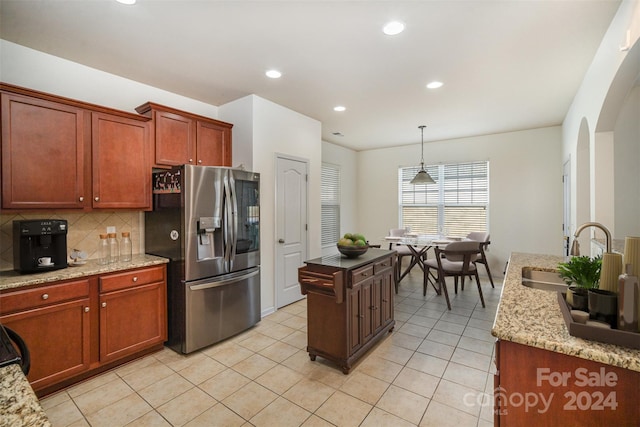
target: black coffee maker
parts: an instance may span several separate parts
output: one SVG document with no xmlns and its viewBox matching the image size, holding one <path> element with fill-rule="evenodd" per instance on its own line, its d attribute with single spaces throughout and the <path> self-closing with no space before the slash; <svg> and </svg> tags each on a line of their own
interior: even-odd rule
<svg viewBox="0 0 640 427">
<path fill-rule="evenodd" d="M 42 219 L 40 220 L 21 220 L 13 221 L 13 256 L 14 270 L 23 273 L 33 273 L 66 268 L 67 264 L 67 220 Z"/>
</svg>

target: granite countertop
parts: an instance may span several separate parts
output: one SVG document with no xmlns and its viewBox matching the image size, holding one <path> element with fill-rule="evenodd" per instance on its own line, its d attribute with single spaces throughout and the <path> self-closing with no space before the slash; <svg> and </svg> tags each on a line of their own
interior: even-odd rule
<svg viewBox="0 0 640 427">
<path fill-rule="evenodd" d="M 592 341 L 570 336 L 558 304 L 557 293 L 526 287 L 521 284 L 523 267 L 535 267 L 556 271 L 557 264 L 564 261 L 563 256 L 520 253 L 512 253 L 504 281 L 501 298 L 491 334 L 500 339 L 560 353 L 640 372 L 640 350 Z"/>
<path fill-rule="evenodd" d="M 311 264 L 334 267 L 346 270 L 351 270 L 361 266 L 388 256 L 394 253 L 396 251 L 374 248 L 369 248 L 367 252 L 355 258 L 348 258 L 338 253 L 338 254 L 329 255 L 308 260 L 305 261 L 306 264 Z"/>
<path fill-rule="evenodd" d="M 16 427 L 25 426 L 33 426 L 43 427 L 52 426 L 46 414 L 40 405 L 36 396 L 23 373 L 18 364 L 12 364 L 0 368 L 0 425 Z"/>
<path fill-rule="evenodd" d="M 110 273 L 131 269 L 163 264 L 168 262 L 169 260 L 165 258 L 144 254 L 133 255 L 131 262 L 120 262 L 107 265 L 99 265 L 96 259 L 88 259 L 85 265 L 64 268 L 43 273 L 25 274 L 21 274 L 13 270 L 0 271 L 0 291 L 8 289 L 47 283 L 101 274 Z"/>
</svg>

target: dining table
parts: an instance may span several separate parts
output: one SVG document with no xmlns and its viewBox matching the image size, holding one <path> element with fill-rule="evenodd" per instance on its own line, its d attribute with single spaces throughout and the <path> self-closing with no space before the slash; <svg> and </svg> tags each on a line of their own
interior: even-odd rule
<svg viewBox="0 0 640 427">
<path fill-rule="evenodd" d="M 406 234 L 403 236 L 388 236 L 384 237 L 384 241 L 389 243 L 389 250 L 393 250 L 393 246 L 401 245 L 406 246 L 412 254 L 411 261 L 404 271 L 402 271 L 402 266 L 398 265 L 396 280 L 396 294 L 398 289 L 397 285 L 417 264 L 423 272 L 423 285 L 431 284 L 431 285 L 439 296 L 441 291 L 437 278 L 432 271 L 430 274 L 424 274 L 426 270 L 425 263 L 427 256 L 429 250 L 436 247 L 444 247 L 452 242 L 461 239 L 430 235 Z"/>
</svg>

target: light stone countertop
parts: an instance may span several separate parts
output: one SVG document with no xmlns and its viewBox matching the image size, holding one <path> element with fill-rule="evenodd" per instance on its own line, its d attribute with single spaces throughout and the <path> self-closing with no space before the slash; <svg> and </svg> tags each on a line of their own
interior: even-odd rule
<svg viewBox="0 0 640 427">
<path fill-rule="evenodd" d="M 120 262 L 107 265 L 99 265 L 96 259 L 90 259 L 82 266 L 69 267 L 62 269 L 50 271 L 45 273 L 21 274 L 13 270 L 0 271 L 0 291 L 9 289 L 48 283 L 58 281 L 116 272 L 131 269 L 163 264 L 168 263 L 169 259 L 145 254 L 137 254 L 132 257 L 132 262 Z"/>
<path fill-rule="evenodd" d="M 521 284 L 523 267 L 534 267 L 555 271 L 558 263 L 564 261 L 563 256 L 521 253 L 512 253 L 510 259 L 494 324 L 491 334 L 501 340 L 505 340 L 598 362 L 640 372 L 640 350 L 592 341 L 570 336 L 558 304 L 557 293 L 543 290 L 529 288 Z"/>
<path fill-rule="evenodd" d="M 42 409 L 36 396 L 18 364 L 12 364 L 0 368 L 0 426 L 23 427 L 49 427 L 52 425 L 43 409 Z"/>
</svg>

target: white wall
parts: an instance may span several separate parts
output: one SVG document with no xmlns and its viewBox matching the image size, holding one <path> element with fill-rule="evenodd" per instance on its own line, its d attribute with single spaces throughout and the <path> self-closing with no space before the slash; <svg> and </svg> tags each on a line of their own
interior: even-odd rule
<svg viewBox="0 0 640 427">
<path fill-rule="evenodd" d="M 490 160 L 490 196 L 489 229 L 492 238 L 488 255 L 493 275 L 500 276 L 512 251 L 553 254 L 562 254 L 562 191 L 561 130 L 560 126 L 428 143 L 424 147 L 426 164 L 451 163 L 470 161 Z M 358 152 L 357 206 L 360 230 L 371 239 L 384 237 L 390 228 L 396 228 L 399 224 L 398 191 L 398 167 L 416 165 L 419 158 L 420 144 L 408 146 Z"/>
<path fill-rule="evenodd" d="M 359 232 L 360 223 L 356 197 L 357 197 L 357 153 L 353 150 L 331 143 L 324 141 L 322 143 L 322 161 L 336 165 L 340 167 L 341 186 L 340 203 L 340 216 L 341 234 Z M 325 255 L 338 253 L 337 249 L 334 245 L 329 248 L 322 248 L 322 254 Z"/>
<path fill-rule="evenodd" d="M 614 173 L 615 179 L 615 231 L 618 238 L 625 236 L 640 236 L 640 127 L 640 86 L 636 86 L 627 99 L 621 110 L 616 123 L 614 133 L 615 146 L 614 147 L 615 169 Z"/>
<path fill-rule="evenodd" d="M 0 39 L 0 81 L 7 83 L 120 110 L 135 113 L 135 108 L 149 101 L 212 118 L 218 119 L 218 107 L 202 102 L 92 68 L 28 48 Z"/>
<path fill-rule="evenodd" d="M 275 208 L 276 172 L 276 156 L 280 154 L 309 161 L 308 200 L 307 210 L 309 218 L 308 229 L 309 259 L 321 256 L 320 237 L 320 227 L 321 211 L 320 200 L 321 146 L 321 123 L 315 120 L 255 95 L 251 95 L 220 107 L 221 115 L 227 118 L 233 118 L 232 122 L 239 123 L 238 127 L 244 127 L 243 136 L 251 135 L 253 165 L 252 170 L 261 174 L 261 304 L 263 315 L 274 311 L 276 306 L 275 257 L 278 238 L 275 234 L 276 228 Z M 251 127 L 251 132 L 246 132 L 247 127 Z"/>
<path fill-rule="evenodd" d="M 640 214 L 637 204 L 618 209 L 618 199 L 625 194 L 633 193 L 632 198 L 640 197 L 637 183 L 640 175 L 635 166 L 635 173 L 622 178 L 620 174 L 628 169 L 628 164 L 618 166 L 620 149 L 619 144 L 636 147 L 640 142 L 637 136 L 638 110 L 632 102 L 625 117 L 618 115 L 637 80 L 637 71 L 628 74 L 628 68 L 638 70 L 637 58 L 640 38 L 640 3 L 636 0 L 623 0 L 602 41 L 566 116 L 562 126 L 563 162 L 572 159 L 571 185 L 572 232 L 582 222 L 587 220 L 596 221 L 601 219 L 609 222 L 615 217 L 615 223 L 603 224 L 612 229 L 614 238 L 622 239 L 629 233 L 640 236 L 640 228 L 637 223 L 630 226 L 629 221 L 621 221 L 620 215 L 631 215 L 636 219 Z M 585 178 L 580 176 L 582 170 L 589 170 L 589 182 L 587 195 L 581 186 L 585 186 Z M 602 193 L 615 187 L 615 201 Z M 597 159 L 599 155 L 610 156 L 613 147 L 613 163 L 608 159 Z M 587 159 L 580 155 L 580 150 L 589 152 Z M 631 159 L 637 165 L 638 157 L 636 153 Z M 628 55 L 631 63 L 624 63 Z M 589 146 L 587 151 L 584 147 L 585 142 Z M 612 141 L 609 132 L 614 132 Z M 624 185 L 627 181 L 635 184 Z M 604 163 L 604 167 L 595 167 Z M 629 117 L 635 112 L 636 117 Z"/>
<path fill-rule="evenodd" d="M 231 102 L 230 102 L 219 107 L 219 119 L 226 122 L 235 124 L 232 130 L 232 165 L 235 167 L 243 167 L 247 170 L 253 170 L 253 96 L 247 96 Z"/>
</svg>

